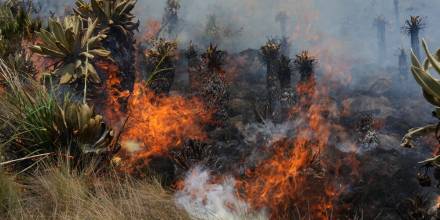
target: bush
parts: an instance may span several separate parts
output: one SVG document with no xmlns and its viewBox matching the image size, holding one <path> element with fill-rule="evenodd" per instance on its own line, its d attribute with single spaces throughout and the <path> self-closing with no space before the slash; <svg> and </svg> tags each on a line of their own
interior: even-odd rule
<svg viewBox="0 0 440 220">
<path fill-rule="evenodd" d="M 6 66 L 4 61 L 0 60 L 0 79 L 7 85 L 4 93 L 0 98 L 0 122 L 2 122 L 0 136 L 0 149 L 6 153 L 7 159 L 15 159 L 37 154 L 49 153 L 55 155 L 62 155 L 74 161 L 74 165 L 79 165 L 80 160 L 86 157 L 97 155 L 105 155 L 114 151 L 111 147 L 113 142 L 113 132 L 104 124 L 102 116 L 94 114 L 92 109 L 86 104 L 74 102 L 67 96 L 61 99 L 56 97 L 56 91 L 49 92 L 41 85 L 31 78 L 20 79 L 17 73 Z"/>
</svg>

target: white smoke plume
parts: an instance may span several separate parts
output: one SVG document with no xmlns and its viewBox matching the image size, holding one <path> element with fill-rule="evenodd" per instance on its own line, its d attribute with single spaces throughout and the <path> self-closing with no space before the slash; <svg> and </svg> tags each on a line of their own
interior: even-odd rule
<svg viewBox="0 0 440 220">
<path fill-rule="evenodd" d="M 182 207 L 195 219 L 212 220 L 210 219 L 221 220 L 237 220 L 252 219 L 261 220 L 268 219 L 264 213 L 256 213 L 252 212 L 248 204 L 237 197 L 237 193 L 235 189 L 235 180 L 231 177 L 224 178 L 220 183 L 214 183 L 209 171 L 204 170 L 200 167 L 195 167 L 187 175 L 184 181 L 184 187 L 174 195 L 177 204 Z"/>
</svg>

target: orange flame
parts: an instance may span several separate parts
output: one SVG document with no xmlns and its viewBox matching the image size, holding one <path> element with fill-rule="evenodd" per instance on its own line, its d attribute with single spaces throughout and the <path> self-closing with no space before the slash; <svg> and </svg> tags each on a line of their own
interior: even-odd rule
<svg viewBox="0 0 440 220">
<path fill-rule="evenodd" d="M 158 20 L 148 20 L 148 21 L 145 26 L 147 26 L 143 29 L 146 30 L 143 34 L 141 41 L 143 41 L 148 42 L 156 38 L 158 34 L 161 30 L 161 22 Z"/>
<path fill-rule="evenodd" d="M 126 102 L 129 96 L 130 96 L 130 92 L 127 90 L 122 91 L 120 88 L 121 79 L 118 77 L 119 69 L 117 65 L 108 61 L 104 60 L 99 60 L 101 61 L 96 62 L 96 66 L 102 71 L 106 73 L 107 78 L 104 84 L 104 89 L 106 98 L 103 111 L 107 121 L 114 129 L 118 129 L 120 121 L 126 116 L 122 108 L 121 103 Z"/>
<path fill-rule="evenodd" d="M 247 171 L 245 180 L 238 182 L 237 187 L 244 193 L 240 196 L 256 209 L 268 208 L 271 214 L 271 219 L 285 219 L 302 216 L 302 212 L 307 214 L 309 219 L 330 219 L 334 208 L 333 204 L 345 188 L 336 181 L 338 177 L 327 174 L 328 170 L 335 170 L 336 175 L 341 164 L 332 164 L 325 153 L 328 147 L 330 136 L 334 133 L 341 132 L 339 127 L 334 125 L 323 116 L 329 111 L 331 111 L 324 98 L 323 90 L 319 91 L 315 88 L 317 83 L 312 79 L 307 82 L 298 84 L 297 91 L 300 97 L 299 104 L 292 111 L 292 116 L 304 121 L 297 128 L 295 138 L 280 141 L 271 146 L 274 155 L 257 165 L 255 169 Z M 344 158 L 342 162 L 352 164 L 352 177 L 357 175 L 356 170 L 359 165 L 355 157 Z"/>
<path fill-rule="evenodd" d="M 168 96 L 158 97 L 153 92 L 148 90 L 144 85 L 137 83 L 129 103 L 129 117 L 126 127 L 121 136 L 121 141 L 124 152 L 128 153 L 127 167 L 128 171 L 132 171 L 134 163 L 144 167 L 152 156 L 164 154 L 172 148 L 179 147 L 186 139 L 201 140 L 207 138 L 202 125 L 209 122 L 211 117 L 202 102 L 194 98 L 190 100 L 180 96 Z"/>
</svg>

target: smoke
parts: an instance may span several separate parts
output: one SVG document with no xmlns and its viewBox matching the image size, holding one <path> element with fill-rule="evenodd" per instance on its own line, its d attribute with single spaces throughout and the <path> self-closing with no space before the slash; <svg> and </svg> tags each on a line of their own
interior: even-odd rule
<svg viewBox="0 0 440 220">
<path fill-rule="evenodd" d="M 180 21 L 180 32 L 177 39 L 181 48 L 185 48 L 191 40 L 202 47 L 210 43 L 205 32 L 208 21 L 214 15 L 220 28 L 229 30 L 232 34 L 225 36 L 218 42 L 221 49 L 231 52 L 239 52 L 249 48 L 257 49 L 272 37 L 282 37 L 282 28 L 276 17 L 281 11 L 287 15 L 286 30 L 291 45 L 290 54 L 296 54 L 302 50 L 308 50 L 319 60 L 319 66 L 316 72 L 321 75 L 319 81 L 327 84 L 331 96 L 343 99 L 350 104 L 353 112 L 374 112 L 377 117 L 410 120 L 403 112 L 412 112 L 411 107 L 419 108 L 426 103 L 415 103 L 402 109 L 389 101 L 389 96 L 384 96 L 390 91 L 382 91 L 383 88 L 390 88 L 392 75 L 397 73 L 398 55 L 399 48 L 404 48 L 408 51 L 410 47 L 410 39 L 399 29 L 410 15 L 419 15 L 426 18 L 427 28 L 421 32 L 421 38 L 425 38 L 432 49 L 440 48 L 440 29 L 435 28 L 440 0 L 400 0 L 400 12 L 399 23 L 395 22 L 395 18 L 393 1 L 373 0 L 271 0 L 181 0 L 182 7 L 178 14 Z M 267 213 L 254 213 L 252 208 L 239 197 L 235 186 L 236 182 L 233 177 L 220 177 L 212 176 L 210 171 L 196 166 L 187 175 L 175 197 L 177 203 L 196 219 L 267 219 Z M 241 129 L 245 144 L 251 148 L 251 152 L 244 161 L 245 165 L 256 164 L 266 158 L 260 148 L 270 146 L 285 138 L 293 137 L 301 121 L 291 121 L 281 124 L 275 124 L 271 122 L 248 124 Z M 143 27 L 148 27 L 148 23 L 154 21 L 159 24 L 164 13 L 166 0 L 139 0 L 135 10 Z M 342 152 L 353 152 L 360 154 L 376 149 L 379 144 L 367 142 L 375 135 L 370 132 L 365 135 L 366 144 L 354 147 L 344 129 L 338 135 L 342 137 L 328 140 Z M 382 61 L 387 68 L 377 68 L 378 57 L 377 36 L 374 19 L 383 15 L 386 21 L 387 56 Z M 55 12 L 59 17 L 64 14 L 66 5 L 73 6 L 74 1 L 41 0 L 36 2 L 42 4 L 42 13 Z M 349 91 L 358 91 L 369 92 L 367 96 L 356 94 L 337 94 L 341 86 L 351 86 Z M 418 87 L 414 81 L 405 81 L 396 93 Z M 331 111 L 330 117 L 336 121 L 340 119 L 336 111 Z M 417 119 L 423 115 L 428 115 L 426 111 L 411 117 Z M 150 30 L 143 28 L 138 34 L 142 35 Z M 337 100 L 334 105 L 337 106 L 341 100 Z"/>
<path fill-rule="evenodd" d="M 249 205 L 237 197 L 237 193 L 235 189 L 235 180 L 231 177 L 227 177 L 217 183 L 213 179 L 208 171 L 204 170 L 200 167 L 195 167 L 187 175 L 184 181 L 184 187 L 175 194 L 177 204 L 182 207 L 195 219 L 204 219 L 208 220 L 213 219 L 224 220 L 257 219 L 268 219 L 264 213 L 254 213 L 250 210 Z"/>
<path fill-rule="evenodd" d="M 181 0 L 182 7 L 178 14 L 182 27 L 178 39 L 183 48 L 191 40 L 204 45 L 208 44 L 204 33 L 209 17 L 215 15 L 220 25 L 226 29 L 231 30 L 233 34 L 220 42 L 220 46 L 228 51 L 237 52 L 249 48 L 259 48 L 269 37 L 281 37 L 282 28 L 275 18 L 282 11 L 287 15 L 287 25 L 286 29 L 292 44 L 292 54 L 308 48 L 318 41 L 322 42 L 331 39 L 338 39 L 345 47 L 336 49 L 343 52 L 344 56 L 364 60 L 364 62 L 376 62 L 378 55 L 376 30 L 374 26 L 374 19 L 382 14 L 387 22 L 386 30 L 388 55 L 384 63 L 388 65 L 397 65 L 398 48 L 410 49 L 409 39 L 400 29 L 409 15 L 419 15 L 426 18 L 427 28 L 421 33 L 421 37 L 426 38 L 434 48 L 440 47 L 440 30 L 435 27 L 434 21 L 439 17 L 436 9 L 440 7 L 440 2 L 436 0 L 400 0 L 400 13 L 399 24 L 396 24 L 395 11 L 393 1 L 365 0 L 341 0 L 337 1 L 319 0 L 276 0 L 272 1 L 260 0 L 225 0 L 221 1 L 211 0 Z M 166 0 L 139 0 L 134 11 L 143 25 L 152 20 L 162 21 Z M 52 12 L 61 17 L 74 4 L 74 0 L 37 0 L 36 2 L 41 8 L 41 14 L 47 15 Z M 148 30 L 139 30 L 143 33 Z"/>
<path fill-rule="evenodd" d="M 275 124 L 269 120 L 264 123 L 252 123 L 245 126 L 244 127 L 241 132 L 243 135 L 246 143 L 252 146 L 260 145 L 265 146 L 271 146 L 272 144 L 289 136 L 289 134 L 292 135 L 293 124 L 289 121 L 281 124 Z"/>
</svg>

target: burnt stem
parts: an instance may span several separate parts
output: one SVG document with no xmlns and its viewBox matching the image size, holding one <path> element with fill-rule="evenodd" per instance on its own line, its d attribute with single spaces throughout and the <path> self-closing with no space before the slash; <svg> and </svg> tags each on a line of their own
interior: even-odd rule
<svg viewBox="0 0 440 220">
<path fill-rule="evenodd" d="M 280 88 L 278 72 L 280 52 L 280 45 L 277 41 L 273 40 L 269 40 L 261 49 L 262 54 L 263 58 L 266 63 L 267 67 L 266 82 L 267 96 L 268 104 L 267 109 L 267 113 L 270 119 L 274 119 L 276 118 L 280 103 L 279 102 L 280 92 Z"/>
</svg>

